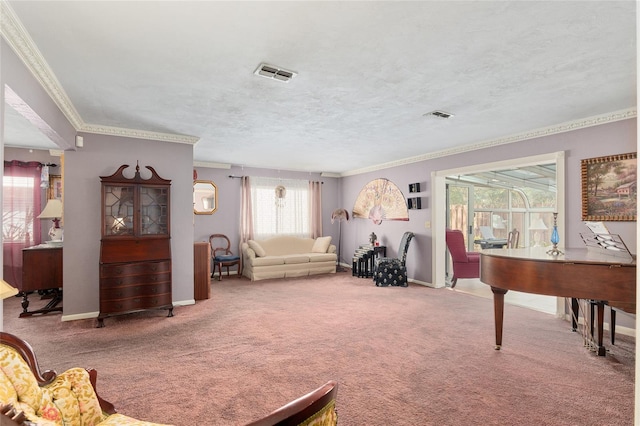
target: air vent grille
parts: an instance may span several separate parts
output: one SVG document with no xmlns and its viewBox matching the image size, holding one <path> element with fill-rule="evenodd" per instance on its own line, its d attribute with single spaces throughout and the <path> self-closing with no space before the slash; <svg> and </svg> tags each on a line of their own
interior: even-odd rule
<svg viewBox="0 0 640 426">
<path fill-rule="evenodd" d="M 258 66 L 259 67 L 255 70 L 254 74 L 279 81 L 284 82 L 288 82 L 298 74 L 292 71 L 268 64 L 263 63 Z"/>
<path fill-rule="evenodd" d="M 454 114 L 448 113 L 440 110 L 437 110 L 424 114 L 424 116 L 433 116 L 446 119 L 453 117 L 454 117 Z"/>
</svg>

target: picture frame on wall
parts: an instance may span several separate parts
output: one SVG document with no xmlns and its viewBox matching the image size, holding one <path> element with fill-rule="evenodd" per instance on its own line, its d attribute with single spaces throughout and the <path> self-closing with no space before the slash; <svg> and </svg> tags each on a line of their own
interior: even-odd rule
<svg viewBox="0 0 640 426">
<path fill-rule="evenodd" d="M 582 202 L 582 221 L 637 221 L 637 187 L 636 183 L 637 169 L 637 153 L 628 153 L 619 155 L 605 156 L 581 160 Z"/>
<path fill-rule="evenodd" d="M 49 185 L 47 197 L 49 199 L 57 199 L 62 200 L 62 179 L 61 175 L 49 175 Z"/>
</svg>

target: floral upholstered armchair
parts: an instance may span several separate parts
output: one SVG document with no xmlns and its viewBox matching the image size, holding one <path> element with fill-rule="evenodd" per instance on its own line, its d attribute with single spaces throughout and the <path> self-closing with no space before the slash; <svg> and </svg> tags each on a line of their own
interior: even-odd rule
<svg viewBox="0 0 640 426">
<path fill-rule="evenodd" d="M 414 233 L 410 232 L 405 232 L 401 240 L 398 251 L 398 258 L 377 258 L 375 261 L 373 279 L 377 286 L 399 286 L 408 287 L 408 282 L 406 264 L 406 258 L 410 243 L 414 237 Z"/>
<path fill-rule="evenodd" d="M 0 404 L 1 409 L 0 424 L 32 424 L 46 426 L 88 425 L 111 426 L 115 425 L 142 426 L 162 426 L 157 424 L 138 420 L 117 413 L 112 404 L 99 397 L 95 391 L 97 371 L 75 368 L 66 371 L 59 375 L 50 370 L 40 373 L 34 351 L 28 343 L 9 333 L 0 332 Z M 9 412 L 6 407 L 12 408 Z"/>
</svg>

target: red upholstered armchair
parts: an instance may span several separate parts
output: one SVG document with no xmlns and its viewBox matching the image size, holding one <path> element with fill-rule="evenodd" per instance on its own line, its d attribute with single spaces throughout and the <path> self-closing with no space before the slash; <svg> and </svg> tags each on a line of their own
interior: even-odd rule
<svg viewBox="0 0 640 426">
<path fill-rule="evenodd" d="M 474 252 L 467 252 L 462 231 L 447 229 L 446 232 L 446 243 L 453 262 L 453 276 L 451 282 L 451 287 L 454 288 L 459 278 L 479 278 L 480 253 Z"/>
</svg>

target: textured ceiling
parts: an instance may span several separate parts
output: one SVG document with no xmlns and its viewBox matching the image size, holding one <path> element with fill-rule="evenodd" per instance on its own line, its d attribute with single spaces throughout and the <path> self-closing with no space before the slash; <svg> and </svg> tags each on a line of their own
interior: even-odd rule
<svg viewBox="0 0 640 426">
<path fill-rule="evenodd" d="M 608 1 L 348 2 L 220 2 L 8 1 L 9 8 L 25 28 L 79 116 L 79 127 L 89 131 L 112 127 L 195 137 L 194 161 L 316 172 L 346 173 L 441 152 L 452 152 L 571 122 L 636 108 L 636 3 Z M 288 84 L 253 75 L 262 61 L 299 73 Z M 448 120 L 423 115 L 439 109 L 456 115 Z"/>
</svg>

